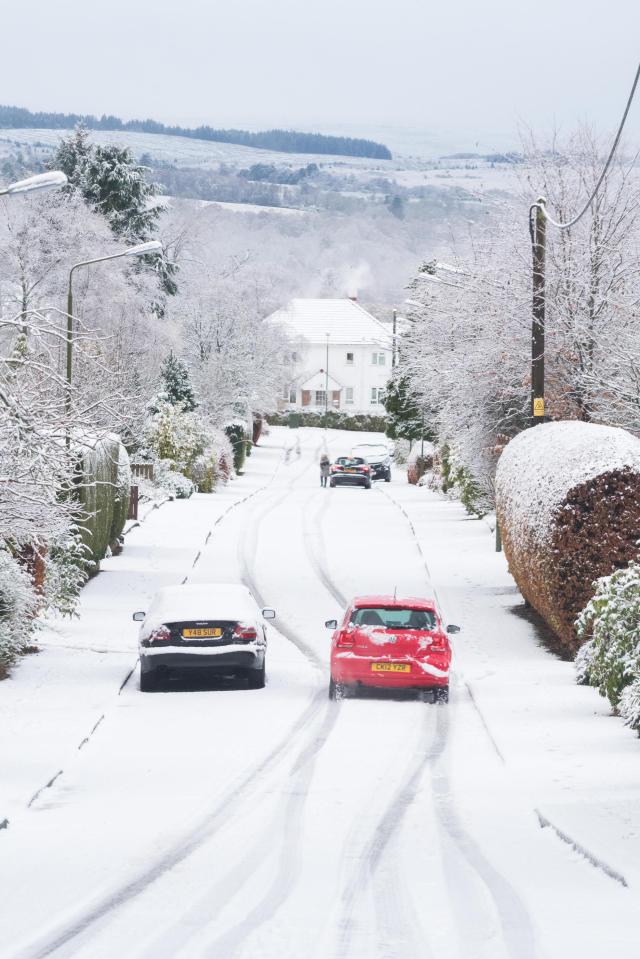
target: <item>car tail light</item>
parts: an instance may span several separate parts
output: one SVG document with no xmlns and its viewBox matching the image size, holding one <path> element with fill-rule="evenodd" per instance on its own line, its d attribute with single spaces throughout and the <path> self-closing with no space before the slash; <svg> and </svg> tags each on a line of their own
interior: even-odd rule
<svg viewBox="0 0 640 959">
<path fill-rule="evenodd" d="M 445 653 L 449 652 L 449 643 L 445 637 L 436 637 L 432 642 L 429 647 L 429 653 Z"/>
<path fill-rule="evenodd" d="M 255 627 L 249 624 L 243 623 L 237 623 L 233 633 L 233 642 L 250 642 L 257 639 L 257 632 Z"/>
<path fill-rule="evenodd" d="M 148 638 L 148 643 L 161 642 L 168 642 L 171 638 L 171 632 L 166 626 L 162 625 L 152 631 Z"/>
<path fill-rule="evenodd" d="M 333 472 L 337 472 L 339 471 L 339 467 L 335 465 L 333 465 L 330 467 L 330 471 Z"/>
<path fill-rule="evenodd" d="M 355 637 L 353 631 L 341 630 L 338 635 L 336 644 L 337 648 L 353 648 L 355 644 Z"/>
<path fill-rule="evenodd" d="M 364 466 L 360 468 L 362 469 L 361 470 L 366 473 L 370 472 L 370 467 L 368 466 Z"/>
</svg>

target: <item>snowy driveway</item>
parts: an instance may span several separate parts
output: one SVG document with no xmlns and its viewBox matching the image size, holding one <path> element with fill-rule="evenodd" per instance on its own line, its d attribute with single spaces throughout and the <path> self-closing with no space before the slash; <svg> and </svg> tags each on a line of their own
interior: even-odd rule
<svg viewBox="0 0 640 959">
<path fill-rule="evenodd" d="M 640 941 L 633 873 L 626 886 L 590 863 L 540 823 L 535 811 L 547 799 L 557 800 L 561 771 L 536 740 L 535 705 L 522 674 L 528 669 L 533 687 L 551 676 L 568 700 L 569 715 L 544 716 L 543 739 L 555 731 L 578 790 L 590 782 L 577 769 L 589 761 L 588 750 L 572 761 L 569 745 L 597 732 L 588 692 L 569 685 L 567 667 L 536 646 L 530 624 L 514 627 L 519 658 L 506 656 L 505 604 L 486 600 L 510 587 L 490 553 L 484 567 L 467 540 L 477 532 L 453 507 L 399 481 L 372 489 L 319 489 L 316 461 L 327 440 L 332 454 L 342 453 L 351 441 L 337 432 L 275 430 L 248 462 L 247 475 L 221 493 L 165 506 L 129 535 L 126 548 L 85 591 L 81 619 L 61 627 L 38 658 L 27 659 L 10 682 L 0 685 L 1 744 L 10 774 L 2 789 L 10 827 L 0 832 L 0 954 L 4 957 L 211 957 L 215 959 L 384 959 L 534 959 L 599 958 Z M 119 693 L 119 686 L 135 662 L 136 627 L 129 618 L 159 586 L 184 580 L 244 582 L 279 614 L 270 636 L 266 690 L 180 688 L 161 694 L 141 695 L 135 674 Z M 415 594 L 437 591 L 450 617 L 462 616 L 450 706 L 371 696 L 331 703 L 326 696 L 329 633 L 323 626 L 355 592 L 390 591 Z M 629 791 L 631 773 L 640 771 L 637 742 L 617 726 L 610 733 L 630 765 L 619 777 Z M 29 798 L 59 770 L 63 773 L 26 808 Z M 473 603 L 474 576 L 483 586 L 483 602 Z M 103 717 L 82 749 L 76 748 L 98 718 Z M 510 699 L 514 677 L 520 694 Z M 577 726 L 572 740 L 566 722 Z"/>
</svg>

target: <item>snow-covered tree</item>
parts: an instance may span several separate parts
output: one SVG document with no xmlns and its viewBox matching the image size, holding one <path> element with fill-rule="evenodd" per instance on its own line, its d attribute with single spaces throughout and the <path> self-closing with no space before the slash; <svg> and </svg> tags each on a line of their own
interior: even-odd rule
<svg viewBox="0 0 640 959">
<path fill-rule="evenodd" d="M 176 356 L 171 351 L 163 362 L 160 369 L 160 375 L 163 386 L 161 396 L 173 405 L 181 407 L 184 411 L 192 411 L 196 409 L 197 405 L 188 369 L 184 363 Z"/>
<path fill-rule="evenodd" d="M 160 190 L 159 184 L 147 180 L 147 168 L 137 164 L 129 148 L 112 145 L 96 145 L 90 143 L 85 129 L 80 127 L 68 138 L 62 140 L 51 165 L 65 172 L 68 178 L 70 191 L 77 191 L 91 208 L 106 219 L 114 235 L 127 244 L 136 244 L 152 239 L 157 230 L 157 223 L 162 211 L 162 205 L 156 200 Z M 157 273 L 163 290 L 167 295 L 175 295 L 177 288 L 175 278 L 176 266 L 161 254 L 151 254 L 143 260 Z"/>
</svg>

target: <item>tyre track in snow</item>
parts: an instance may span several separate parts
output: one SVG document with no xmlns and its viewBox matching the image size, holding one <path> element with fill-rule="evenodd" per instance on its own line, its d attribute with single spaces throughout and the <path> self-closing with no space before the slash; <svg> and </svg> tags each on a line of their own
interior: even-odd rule
<svg viewBox="0 0 640 959">
<path fill-rule="evenodd" d="M 32 943 L 15 954 L 15 959 L 39 959 L 57 954 L 73 955 L 84 946 L 81 941 L 98 925 L 102 928 L 108 920 L 113 919 L 118 910 L 146 891 L 151 885 L 192 855 L 232 817 L 237 815 L 259 789 L 264 778 L 285 760 L 320 712 L 326 712 L 327 702 L 323 686 L 313 694 L 310 701 L 285 734 L 259 764 L 237 780 L 236 784 L 226 791 L 211 811 L 176 844 L 166 851 L 148 868 L 141 871 L 128 882 L 119 886 L 110 893 L 99 898 L 78 916 L 55 931 L 39 936 Z M 255 497 L 268 492 L 286 458 L 282 458 L 269 482 L 232 505 L 214 523 L 205 540 L 208 545 L 214 528 L 238 506 L 244 505 Z M 300 756 L 317 736 L 313 730 L 306 738 Z M 289 480 L 288 487 L 313 465 L 306 464 L 301 471 Z M 318 656 L 309 647 L 309 657 L 315 667 L 321 663 Z M 249 579 L 253 579 L 250 564 L 246 571 Z M 192 568 L 201 556 L 201 550 Z M 271 511 L 272 504 L 264 513 Z M 291 633 L 287 638 L 293 641 Z"/>
<path fill-rule="evenodd" d="M 501 935 L 507 955 L 512 959 L 534 959 L 538 955 L 533 924 L 525 904 L 516 890 L 487 858 L 479 845 L 464 826 L 456 808 L 452 790 L 446 770 L 443 765 L 446 742 L 450 734 L 451 710 L 447 709 L 439 712 L 442 718 L 439 723 L 442 746 L 435 757 L 436 769 L 431 778 L 433 800 L 441 827 L 462 855 L 469 869 L 475 873 L 486 889 L 496 911 L 500 924 Z M 442 605 L 437 594 L 429 566 L 412 521 L 404 507 L 387 491 L 380 491 L 401 513 L 409 526 L 412 538 L 419 552 L 442 616 Z M 482 716 L 481 725 L 500 760 L 504 761 L 488 731 Z M 475 707 L 474 699 L 469 695 L 470 700 Z"/>
<path fill-rule="evenodd" d="M 441 763 L 449 741 L 450 709 L 438 709 L 435 741 L 430 749 L 409 770 L 379 820 L 374 835 L 360 857 L 355 876 L 347 882 L 344 895 L 345 903 L 339 925 L 340 931 L 335 959 L 346 959 L 350 956 L 354 927 L 353 914 L 358 890 L 377 878 L 380 864 L 385 853 L 393 850 L 393 842 L 398 836 L 405 814 L 415 798 L 426 769 L 433 768 L 430 780 L 433 804 L 441 827 L 462 854 L 468 867 L 477 875 L 494 904 L 507 954 L 514 959 L 532 959 L 536 954 L 533 926 L 525 906 L 517 892 L 489 861 L 463 825 L 457 812 L 446 772 Z M 428 564 L 410 517 L 397 501 L 385 491 L 382 495 L 398 508 L 406 520 L 440 610 L 442 606 L 436 591 Z M 315 555 L 313 566 L 320 568 L 322 580 L 335 598 L 342 596 L 329 571 L 326 556 L 323 548 Z M 387 907 L 384 912 L 386 936 L 399 923 Z M 313 518 L 319 525 L 330 504 L 323 503 Z M 410 940 L 407 951 L 398 954 L 413 959 L 413 945 Z M 385 890 L 377 889 L 376 900 L 385 899 Z M 399 875 L 393 859 L 389 857 L 392 864 L 391 868 Z M 307 548 L 311 549 L 311 539 L 306 537 Z M 321 531 L 318 540 L 323 545 L 324 539 Z M 415 943 L 415 931 L 411 938 Z"/>
<path fill-rule="evenodd" d="M 210 910 L 212 905 L 222 908 L 239 893 L 273 851 L 274 836 L 281 837 L 276 875 L 264 893 L 244 918 L 204 946 L 204 954 L 215 959 L 223 956 L 230 959 L 238 953 L 246 939 L 269 921 L 288 898 L 294 887 L 301 868 L 299 852 L 305 809 L 316 762 L 334 727 L 339 713 L 339 704 L 327 700 L 324 684 L 316 694 L 319 698 L 318 723 L 312 726 L 296 756 L 288 774 L 285 802 L 277 811 L 268 830 L 260 835 L 238 863 L 226 872 L 169 930 L 165 930 L 143 955 L 144 959 L 169 959 L 184 949 L 186 943 L 203 931 L 210 922 Z M 286 489 L 280 492 L 272 491 L 273 501 L 265 503 L 244 527 L 238 545 L 238 555 L 242 579 L 261 606 L 265 604 L 256 580 L 255 562 L 262 522 L 290 496 L 297 481 L 314 465 L 313 460 L 288 480 Z M 324 668 L 324 662 L 300 635 L 288 625 L 279 623 L 278 631 L 302 652 L 315 668 Z M 272 791 L 273 774 L 279 771 L 281 762 L 270 769 L 271 779 L 262 783 L 264 793 Z M 185 939 L 185 924 L 191 931 Z M 322 445 L 313 452 L 315 459 Z"/>
</svg>

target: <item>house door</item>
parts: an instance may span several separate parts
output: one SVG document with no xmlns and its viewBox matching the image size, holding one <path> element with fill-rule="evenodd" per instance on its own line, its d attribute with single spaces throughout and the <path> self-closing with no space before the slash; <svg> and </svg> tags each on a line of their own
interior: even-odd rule
<svg viewBox="0 0 640 959">
<path fill-rule="evenodd" d="M 307 390 L 301 390 L 301 400 L 302 406 L 309 406 L 311 401 L 311 391 Z"/>
<path fill-rule="evenodd" d="M 332 406 L 337 409 L 340 408 L 340 398 L 341 390 L 332 390 Z"/>
</svg>

